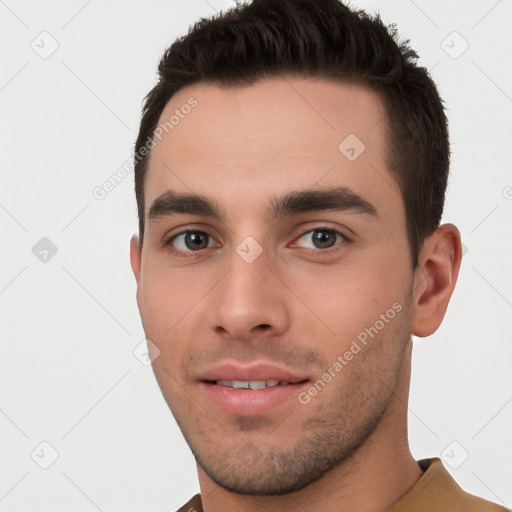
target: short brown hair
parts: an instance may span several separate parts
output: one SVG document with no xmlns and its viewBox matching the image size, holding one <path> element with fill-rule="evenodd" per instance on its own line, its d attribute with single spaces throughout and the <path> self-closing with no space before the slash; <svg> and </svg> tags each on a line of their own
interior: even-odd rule
<svg viewBox="0 0 512 512">
<path fill-rule="evenodd" d="M 165 52 L 158 66 L 159 81 L 145 98 L 139 134 L 135 146 L 135 189 L 138 209 L 140 242 L 142 247 L 144 232 L 144 181 L 150 155 L 140 156 L 139 151 L 155 131 L 161 114 L 170 98 L 182 87 L 199 82 L 230 86 L 248 86 L 261 79 L 283 75 L 324 78 L 367 86 L 378 93 L 384 104 L 388 129 L 386 162 L 401 191 L 405 207 L 407 230 L 413 268 L 417 267 L 419 252 L 424 241 L 440 224 L 449 171 L 450 153 L 447 120 L 439 93 L 426 68 L 417 65 L 418 55 L 407 43 L 398 41 L 395 25 L 386 27 L 378 15 L 371 16 L 362 10 L 352 10 L 337 0 L 254 0 L 209 18 L 202 18 L 190 28 L 188 34 L 177 39 Z"/>
</svg>

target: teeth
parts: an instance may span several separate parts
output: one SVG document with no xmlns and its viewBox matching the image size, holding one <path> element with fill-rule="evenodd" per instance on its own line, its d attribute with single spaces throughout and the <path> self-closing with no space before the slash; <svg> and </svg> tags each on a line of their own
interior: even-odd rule
<svg viewBox="0 0 512 512">
<path fill-rule="evenodd" d="M 260 389 L 267 387 L 267 385 L 266 381 L 250 381 L 249 384 L 249 388 L 253 390 Z"/>
<path fill-rule="evenodd" d="M 236 389 L 249 389 L 249 382 L 247 381 L 232 381 L 232 387 Z"/>
<path fill-rule="evenodd" d="M 281 381 L 272 379 L 265 381 L 264 380 L 258 381 L 239 381 L 235 380 L 231 381 L 227 380 L 217 380 L 215 384 L 227 387 L 231 387 L 235 389 L 249 389 L 254 390 L 263 389 L 267 387 L 274 387 L 280 385 L 287 385 L 291 383 L 285 381 Z"/>
</svg>

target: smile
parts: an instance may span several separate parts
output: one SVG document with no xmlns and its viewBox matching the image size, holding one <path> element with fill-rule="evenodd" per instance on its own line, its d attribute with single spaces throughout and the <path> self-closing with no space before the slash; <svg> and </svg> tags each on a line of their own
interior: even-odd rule
<svg viewBox="0 0 512 512">
<path fill-rule="evenodd" d="M 256 390 L 273 387 L 293 384 L 292 382 L 276 380 L 257 380 L 251 381 L 229 380 L 216 380 L 215 383 L 217 385 L 228 387 L 236 389 L 247 389 Z"/>
</svg>

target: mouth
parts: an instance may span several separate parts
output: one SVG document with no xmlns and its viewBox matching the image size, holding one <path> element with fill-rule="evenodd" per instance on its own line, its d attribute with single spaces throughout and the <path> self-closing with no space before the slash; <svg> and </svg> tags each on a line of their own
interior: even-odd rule
<svg viewBox="0 0 512 512">
<path fill-rule="evenodd" d="M 275 379 L 263 380 L 242 381 L 242 380 L 220 380 L 208 381 L 203 381 L 209 384 L 227 387 L 227 388 L 251 390 L 259 390 L 267 388 L 272 388 L 280 386 L 289 386 L 308 382 L 308 379 L 296 381 L 287 381 Z"/>
<path fill-rule="evenodd" d="M 198 384 L 206 399 L 212 406 L 214 414 L 242 417 L 240 416 L 251 417 L 266 415 L 272 412 L 279 413 L 280 407 L 287 405 L 299 404 L 297 398 L 299 394 L 310 382 L 310 378 L 302 378 L 280 369 L 265 367 L 242 368 L 230 366 L 229 368 L 217 368 L 207 375 L 203 375 Z"/>
<path fill-rule="evenodd" d="M 279 414 L 281 409 L 286 406 L 293 408 L 293 404 L 299 405 L 298 395 L 307 386 L 311 379 L 301 371 L 294 371 L 287 367 L 270 362 L 262 361 L 242 362 L 234 360 L 226 360 L 196 375 L 199 388 L 207 402 L 211 405 L 212 413 L 217 415 L 246 416 L 259 416 L 271 413 Z"/>
</svg>

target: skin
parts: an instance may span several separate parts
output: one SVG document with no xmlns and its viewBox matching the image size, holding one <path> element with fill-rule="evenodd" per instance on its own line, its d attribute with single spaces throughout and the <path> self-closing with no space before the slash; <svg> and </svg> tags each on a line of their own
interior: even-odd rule
<svg viewBox="0 0 512 512">
<path fill-rule="evenodd" d="M 407 411 L 412 343 L 410 335 L 429 336 L 440 326 L 456 281 L 462 256 L 459 230 L 451 224 L 441 225 L 424 243 L 417 268 L 412 270 L 402 196 L 386 165 L 386 124 L 380 99 L 371 89 L 318 79 L 290 77 L 266 79 L 247 87 L 228 88 L 204 83 L 183 88 L 171 99 L 161 116 L 163 122 L 192 95 L 199 103 L 153 150 L 145 183 L 146 219 L 143 252 L 135 235 L 130 244 L 131 265 L 137 282 L 137 301 L 145 333 L 161 352 L 152 364 L 159 386 L 196 458 L 205 512 L 321 510 L 385 511 L 415 484 L 423 473 L 410 453 L 407 437 Z M 273 362 L 316 381 L 367 327 L 371 326 L 397 302 L 403 307 L 326 386 L 305 405 L 294 398 L 257 417 L 224 414 L 202 394 L 197 376 L 212 365 L 226 360 Z M 349 211 L 320 211 L 289 215 L 276 221 L 265 214 L 270 197 L 295 190 L 347 186 L 377 208 L 378 218 Z M 154 200 L 167 190 L 201 194 L 214 200 L 226 213 L 222 220 L 182 213 L 148 222 L 148 209 Z M 195 252 L 184 244 L 183 237 L 172 246 L 162 246 L 163 242 L 185 229 L 203 231 L 211 235 L 211 246 Z M 356 134 L 367 148 L 354 162 L 349 161 L 337 148 L 348 134 Z M 329 253 L 313 244 L 313 230 L 327 227 L 342 233 Z M 249 235 L 262 247 L 263 253 L 249 265 L 235 249 Z"/>
</svg>

